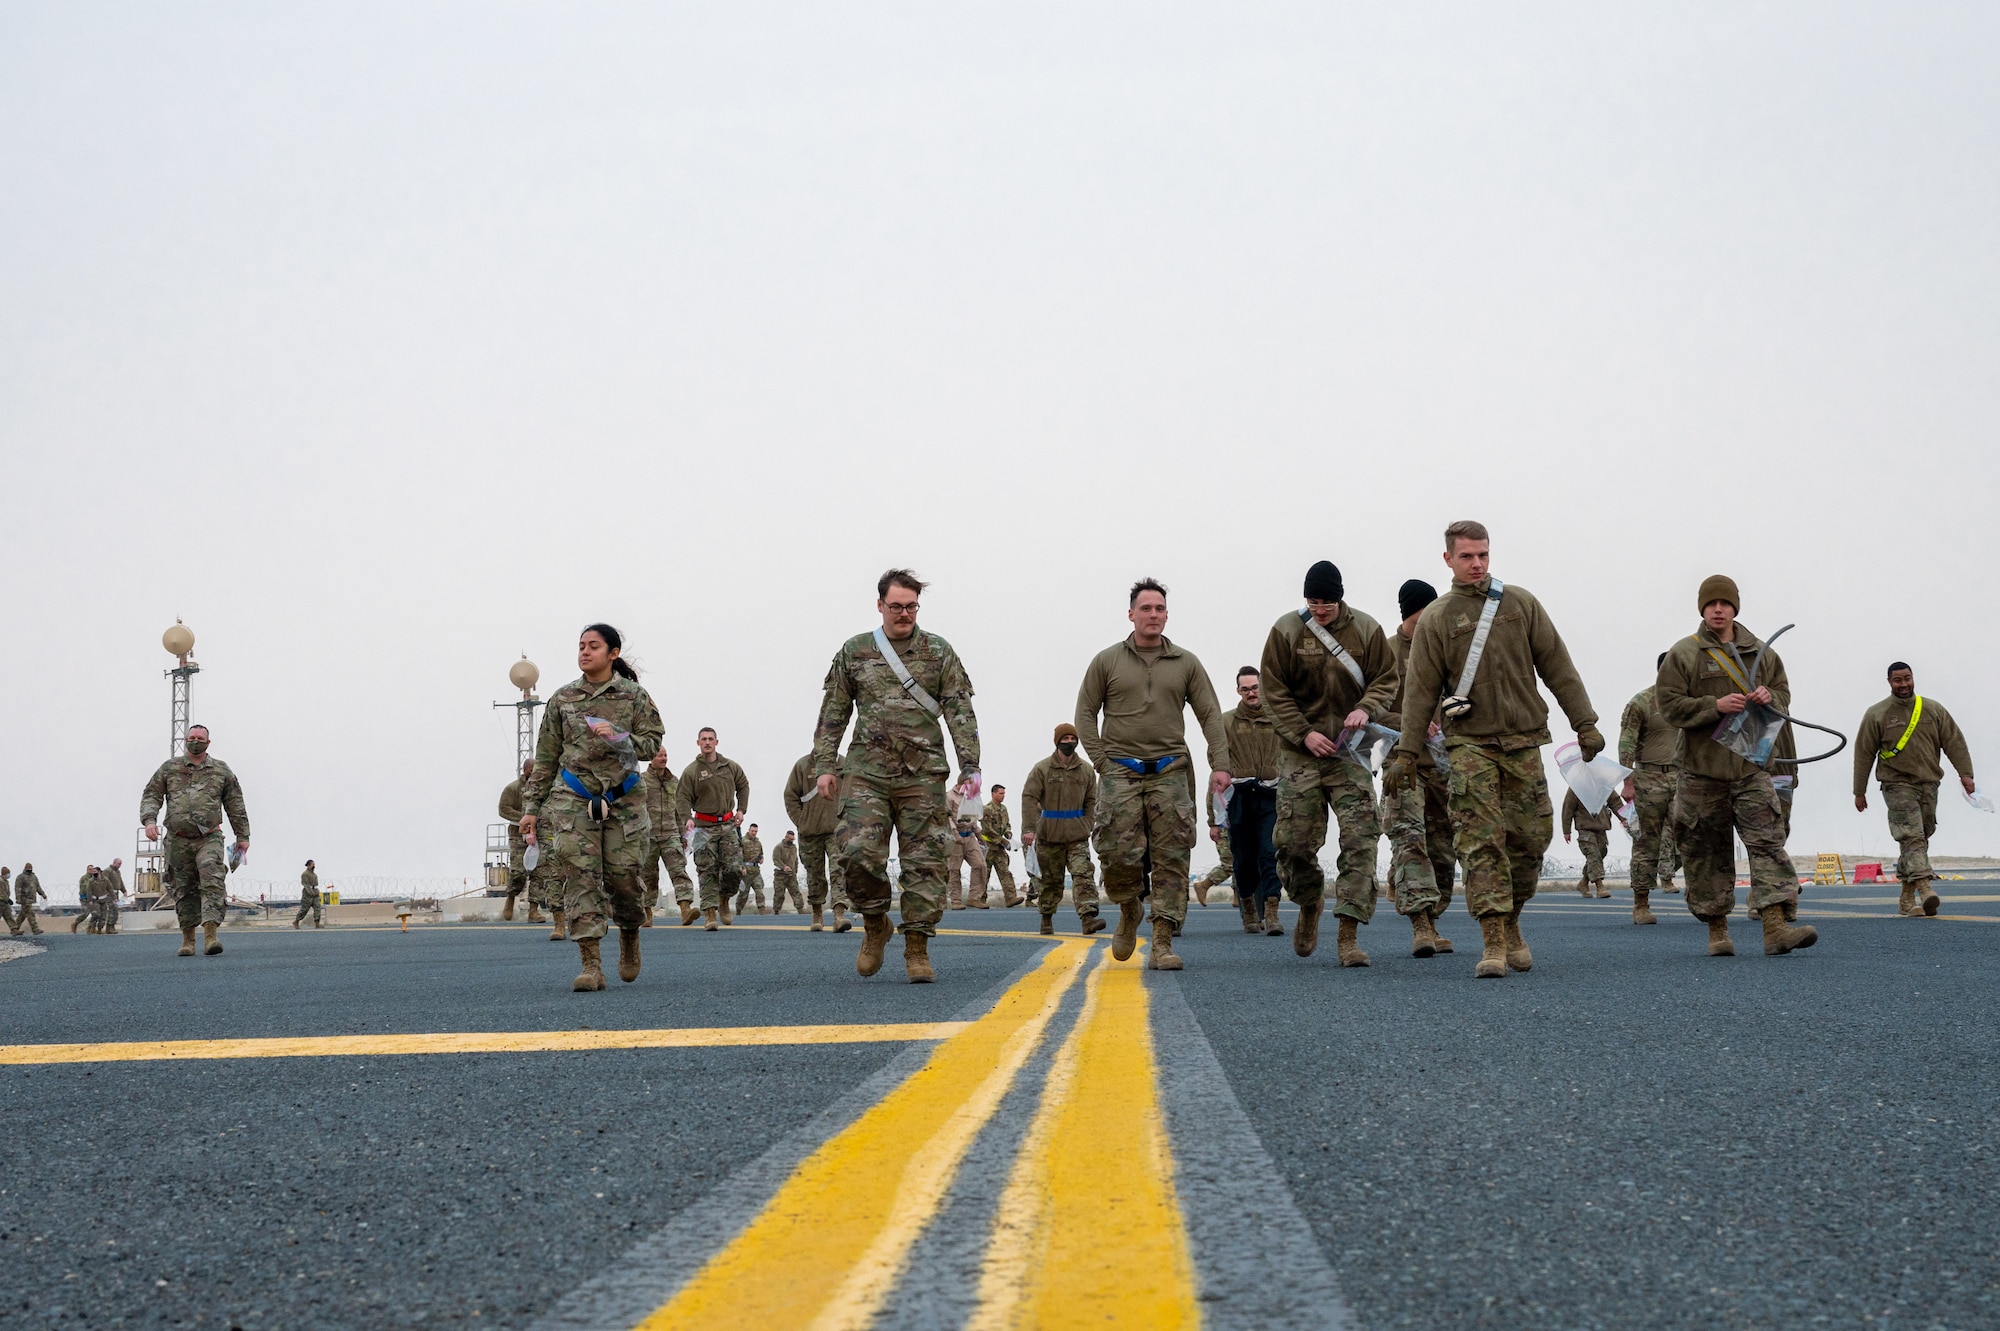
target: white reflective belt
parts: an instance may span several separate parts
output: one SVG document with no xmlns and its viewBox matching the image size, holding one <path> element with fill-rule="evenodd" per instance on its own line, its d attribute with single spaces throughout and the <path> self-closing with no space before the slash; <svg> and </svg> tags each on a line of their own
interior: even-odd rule
<svg viewBox="0 0 2000 1331">
<path fill-rule="evenodd" d="M 1367 683 L 1363 670 L 1353 658 L 1334 638 L 1329 631 L 1312 617 L 1309 609 L 1303 609 L 1299 612 L 1303 621 L 1329 653 L 1347 669 L 1357 685 L 1366 691 Z"/>
<path fill-rule="evenodd" d="M 941 717 L 941 708 L 937 701 L 915 681 L 881 628 L 874 630 L 874 640 L 878 648 L 889 664 L 906 692 L 933 718 Z"/>
<path fill-rule="evenodd" d="M 1488 636 L 1504 591 L 1504 583 L 1494 576 L 1490 581 L 1486 604 L 1484 606 L 1454 691 L 1457 696 L 1469 699 L 1472 686 Z"/>
</svg>

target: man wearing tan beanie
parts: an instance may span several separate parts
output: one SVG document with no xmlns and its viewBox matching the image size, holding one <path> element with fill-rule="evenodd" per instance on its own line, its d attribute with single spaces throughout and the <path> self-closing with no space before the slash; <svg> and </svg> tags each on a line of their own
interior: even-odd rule
<svg viewBox="0 0 2000 1331">
<path fill-rule="evenodd" d="M 1673 813 L 1686 879 L 1688 909 L 1709 926 L 1709 956 L 1735 955 L 1727 924 L 1736 899 L 1732 833 L 1741 838 L 1749 858 L 1751 882 L 1748 905 L 1762 920 L 1766 955 L 1781 955 L 1817 942 L 1816 929 L 1791 924 L 1798 897 L 1797 875 L 1785 848 L 1783 813 L 1770 771 L 1743 758 L 1715 738 L 1722 725 L 1751 709 L 1750 723 L 1768 716 L 1762 709 L 1789 710 L 1791 692 L 1782 659 L 1736 620 L 1741 597 L 1733 580 L 1718 574 L 1704 580 L 1697 595 L 1702 624 L 1694 635 L 1676 643 L 1659 669 L 1655 698 L 1662 716 L 1682 731 L 1682 768 Z"/>
<path fill-rule="evenodd" d="M 1089 837 L 1095 814 L 1096 774 L 1091 764 L 1078 754 L 1079 736 L 1075 726 L 1065 721 L 1054 728 L 1054 753 L 1037 763 L 1024 784 L 1021 797 L 1022 846 L 1036 855 L 1037 871 L 1029 883 L 1040 917 L 1040 934 L 1053 935 L 1053 918 L 1062 898 L 1066 872 L 1074 879 L 1074 903 L 1082 933 L 1087 936 L 1106 927 L 1099 915 L 1099 896 L 1089 849 Z"/>
</svg>

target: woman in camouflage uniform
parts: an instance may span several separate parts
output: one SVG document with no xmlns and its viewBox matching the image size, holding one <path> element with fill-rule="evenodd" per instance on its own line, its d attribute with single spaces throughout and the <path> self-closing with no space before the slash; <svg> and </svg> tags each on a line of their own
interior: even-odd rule
<svg viewBox="0 0 2000 1331">
<path fill-rule="evenodd" d="M 557 690 L 548 702 L 538 740 L 534 774 L 524 792 L 523 834 L 557 859 L 565 885 L 562 906 L 570 937 L 578 942 L 583 969 L 571 986 L 578 992 L 605 988 L 599 946 L 612 920 L 621 933 L 618 972 L 622 981 L 635 981 L 640 971 L 639 931 L 644 921 L 642 867 L 651 847 L 651 828 L 641 787 L 641 771 L 659 747 L 664 727 L 654 702 L 637 681 L 637 672 L 621 658 L 622 640 L 616 629 L 600 622 L 580 633 L 577 659 L 583 677 Z"/>
</svg>

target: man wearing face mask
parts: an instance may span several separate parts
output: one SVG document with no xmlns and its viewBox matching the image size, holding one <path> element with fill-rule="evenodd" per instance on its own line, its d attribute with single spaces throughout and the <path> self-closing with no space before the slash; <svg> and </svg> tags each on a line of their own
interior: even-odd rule
<svg viewBox="0 0 2000 1331">
<path fill-rule="evenodd" d="M 1073 904 L 1085 937 L 1107 927 L 1099 915 L 1099 900 L 1088 841 L 1095 814 L 1096 774 L 1090 763 L 1078 755 L 1079 739 L 1075 726 L 1065 721 L 1054 729 L 1055 752 L 1037 763 L 1022 787 L 1022 847 L 1033 850 L 1039 872 L 1030 879 L 1040 917 L 1039 934 L 1053 935 L 1053 918 L 1063 896 L 1066 872 L 1074 879 Z"/>
<path fill-rule="evenodd" d="M 169 759 L 157 769 L 144 788 L 138 816 L 150 840 L 160 841 L 165 830 L 167 891 L 174 899 L 183 940 L 178 956 L 194 956 L 196 927 L 203 929 L 205 954 L 212 956 L 224 952 L 216 933 L 225 916 L 227 865 L 221 831 L 225 816 L 235 837 L 239 858 L 249 850 L 250 828 L 240 783 L 228 766 L 208 754 L 210 739 L 206 726 L 195 725 L 187 729 L 185 755 Z"/>
</svg>

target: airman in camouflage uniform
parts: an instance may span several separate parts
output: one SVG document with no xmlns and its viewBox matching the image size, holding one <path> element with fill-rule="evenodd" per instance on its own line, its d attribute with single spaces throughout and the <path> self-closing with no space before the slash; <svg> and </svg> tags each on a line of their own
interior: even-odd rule
<svg viewBox="0 0 2000 1331">
<path fill-rule="evenodd" d="M 1574 839 L 1584 854 L 1584 871 L 1579 883 L 1579 894 L 1588 897 L 1609 898 L 1610 894 L 1604 883 L 1605 872 L 1604 861 L 1609 849 L 1609 833 L 1623 802 L 1615 793 L 1611 795 L 1601 810 L 1594 814 L 1587 810 L 1573 790 L 1566 792 L 1562 807 L 1562 825 L 1565 843 Z"/>
<path fill-rule="evenodd" d="M 754 902 L 757 914 L 766 914 L 762 868 L 764 853 L 756 824 L 749 824 L 742 840 L 742 870 L 741 885 L 736 900 L 736 914 L 741 915 L 748 913 L 748 907 Z"/>
<path fill-rule="evenodd" d="M 1066 721 L 1054 728 L 1055 751 L 1034 766 L 1022 790 L 1022 844 L 1035 854 L 1036 873 L 1028 881 L 1041 917 L 1039 933 L 1053 935 L 1053 917 L 1064 895 L 1066 874 L 1073 882 L 1073 902 L 1083 934 L 1087 936 L 1106 927 L 1099 915 L 1099 897 L 1089 850 L 1089 834 L 1094 823 L 1097 780 L 1093 767 L 1077 753 L 1080 738 L 1074 725 Z"/>
<path fill-rule="evenodd" d="M 1172 945 L 1185 917 L 1189 859 L 1197 832 L 1183 710 L 1191 706 L 1206 737 L 1212 790 L 1229 787 L 1229 754 L 1221 710 L 1207 672 L 1197 657 L 1164 637 L 1168 614 L 1164 587 L 1148 577 L 1133 585 L 1128 595 L 1128 616 L 1134 632 L 1093 658 L 1078 692 L 1074 723 L 1083 747 L 1100 773 L 1092 835 L 1103 874 L 1105 895 L 1119 905 L 1121 917 L 1113 938 L 1113 957 L 1122 961 L 1134 952 L 1143 911 L 1141 896 L 1150 884 L 1153 935 L 1148 968 L 1179 971 L 1185 964 Z"/>
<path fill-rule="evenodd" d="M 947 815 L 952 831 L 947 858 L 948 908 L 988 908 L 988 867 L 984 848 L 979 836 L 979 824 L 973 813 L 962 808 L 962 799 L 955 793 L 947 799 Z M 959 875 L 961 864 L 969 869 L 969 885 Z"/>
<path fill-rule="evenodd" d="M 324 910 L 318 881 L 313 860 L 308 860 L 301 875 L 301 891 L 300 902 L 293 921 L 293 927 L 298 930 L 309 913 L 316 929 L 324 928 Z M 511 894 L 507 903 L 510 909 L 513 901 Z"/>
<path fill-rule="evenodd" d="M 1218 829 L 1211 825 L 1211 836 L 1217 846 L 1220 857 L 1219 863 L 1189 885 L 1198 903 L 1205 907 L 1209 892 L 1227 883 L 1232 883 L 1234 876 L 1234 864 L 1230 837 L 1219 834 Z M 1239 893 L 1239 905 L 1246 909 Z"/>
<path fill-rule="evenodd" d="M 498 801 L 498 815 L 507 824 L 509 847 L 509 880 L 501 914 L 502 920 L 512 920 L 515 914 L 517 898 L 528 888 L 529 878 L 524 862 L 526 842 L 519 829 L 519 820 L 523 813 L 522 784 L 532 776 L 533 763 L 531 759 L 524 762 L 520 777 L 504 786 Z"/>
<path fill-rule="evenodd" d="M 1366 759 L 1342 748 L 1339 741 L 1390 710 L 1398 678 L 1385 635 L 1375 619 L 1345 604 L 1343 579 L 1331 561 L 1318 561 L 1304 576 L 1305 609 L 1282 614 L 1268 633 L 1261 660 L 1263 705 L 1279 738 L 1277 817 L 1272 842 L 1285 867 L 1286 891 L 1300 909 L 1293 937 L 1295 954 L 1309 957 L 1316 948 L 1325 885 L 1318 855 L 1327 838 L 1329 810 L 1338 821 L 1340 848 L 1335 892 L 1340 966 L 1368 966 L 1370 958 L 1358 946 L 1358 926 L 1371 921 L 1378 894 L 1376 869 L 1380 830 L 1372 772 Z M 1427 916 L 1414 917 L 1420 937 Z"/>
<path fill-rule="evenodd" d="M 102 932 L 109 934 L 117 934 L 121 911 L 121 899 L 127 890 L 122 875 L 122 858 L 115 858 L 112 862 L 101 870 L 99 875 L 102 894 Z"/>
<path fill-rule="evenodd" d="M 13 888 L 11 867 L 0 866 L 0 920 L 3 920 L 11 935 L 18 935 L 13 902 Z"/>
<path fill-rule="evenodd" d="M 790 773 L 784 791 L 784 806 L 798 833 L 798 842 L 807 878 L 807 899 L 812 915 L 811 931 L 824 931 L 824 911 L 830 899 L 834 915 L 834 932 L 847 932 L 852 926 L 846 915 L 849 902 L 844 888 L 835 840 L 839 819 L 838 800 L 820 798 L 816 780 L 816 759 L 811 752 L 798 759 Z"/>
<path fill-rule="evenodd" d="M 209 735 L 205 726 L 190 726 L 185 740 L 186 754 L 163 763 L 150 778 L 143 792 L 138 816 L 150 840 L 160 840 L 165 832 L 167 894 L 174 899 L 183 940 L 178 956 L 194 956 L 196 926 L 202 928 L 207 956 L 224 951 L 216 933 L 225 916 L 227 863 L 220 829 L 226 815 L 240 855 L 248 850 L 250 830 L 240 783 L 226 764 L 208 755 Z M 166 812 L 161 823 L 156 821 L 164 804 Z"/>
<path fill-rule="evenodd" d="M 1006 786 L 996 785 L 991 788 L 989 801 L 981 809 L 979 837 L 987 859 L 990 874 L 1000 880 L 1004 907 L 1020 905 L 1021 899 L 1009 863 L 1009 850 L 1013 835 L 1011 823 L 1005 803 Z"/>
<path fill-rule="evenodd" d="M 732 905 L 743 883 L 743 848 L 740 821 L 748 806 L 749 784 L 742 767 L 717 752 L 718 736 L 713 727 L 703 727 L 697 734 L 698 757 L 682 772 L 679 795 L 690 811 L 694 822 L 692 852 L 699 888 L 699 904 L 707 932 L 733 923 Z"/>
<path fill-rule="evenodd" d="M 1451 953 L 1454 945 L 1438 931 L 1438 925 L 1453 899 L 1456 871 L 1448 797 L 1450 767 L 1444 751 L 1436 709 L 1424 724 L 1428 762 L 1418 763 L 1416 786 L 1403 792 L 1384 787 L 1380 807 L 1381 822 L 1392 846 L 1388 886 L 1397 911 L 1412 920 L 1414 957 Z M 1409 722 L 1402 709 L 1411 639 L 1422 610 L 1437 599 L 1435 588 L 1421 579 L 1409 579 L 1398 589 L 1399 609 L 1403 617 L 1396 631 L 1386 636 L 1398 676 L 1389 711 L 1377 719 L 1383 726 L 1401 732 Z"/>
<path fill-rule="evenodd" d="M 794 830 L 787 830 L 772 853 L 773 877 L 772 914 L 782 914 L 787 900 L 792 902 L 794 910 L 804 914 L 808 906 L 798 883 L 799 851 Z"/>
<path fill-rule="evenodd" d="M 1427 728 L 1410 721 L 1438 709 L 1450 763 L 1449 799 L 1456 857 L 1464 866 L 1467 909 L 1480 921 L 1484 947 L 1474 977 L 1496 978 L 1532 968 L 1532 955 L 1519 929 L 1520 912 L 1536 890 L 1546 849 L 1553 837 L 1553 815 L 1539 746 L 1549 742 L 1548 709 L 1535 684 L 1538 676 L 1564 709 L 1587 761 L 1605 747 L 1587 692 L 1552 621 L 1535 597 L 1517 585 L 1499 583 L 1489 575 L 1490 539 L 1484 526 L 1464 520 L 1446 528 L 1444 560 L 1454 573 L 1450 591 L 1421 610 L 1410 643 L 1401 714 L 1406 720 L 1384 786 L 1403 794 L 1415 789 L 1422 764 L 1434 762 L 1427 750 Z M 1473 679 L 1461 679 L 1477 627 L 1490 601 L 1496 610 Z"/>
<path fill-rule="evenodd" d="M 78 889 L 79 911 L 72 919 L 71 932 L 76 933 L 81 928 L 87 926 L 87 933 L 98 934 L 100 920 L 98 899 L 97 866 L 89 865 L 79 880 Z"/>
<path fill-rule="evenodd" d="M 1702 621 L 1697 633 L 1674 644 L 1660 669 L 1655 694 L 1661 715 L 1681 730 L 1682 768 L 1673 813 L 1686 871 L 1688 910 L 1709 925 L 1709 956 L 1735 955 L 1727 924 L 1735 902 L 1734 834 L 1742 839 L 1750 864 L 1749 908 L 1762 919 L 1766 955 L 1781 955 L 1817 942 L 1817 930 L 1788 923 L 1784 906 L 1796 911 L 1798 880 L 1785 847 L 1781 804 L 1768 771 L 1745 760 L 1713 737 L 1721 723 L 1755 706 L 1789 710 L 1789 681 L 1781 658 L 1737 621 L 1738 588 L 1727 576 L 1715 575 L 1703 581 L 1698 596 Z M 1758 679 L 1755 691 L 1746 689 L 1752 671 Z"/>
<path fill-rule="evenodd" d="M 1936 699 L 1917 696 L 1912 666 L 1899 660 L 1887 668 L 1891 695 L 1866 710 L 1854 740 L 1853 793 L 1857 813 L 1867 809 L 1866 782 L 1873 771 L 1888 813 L 1889 831 L 1899 845 L 1900 915 L 1937 915 L 1942 900 L 1933 888 L 1934 872 L 1928 854 L 1929 837 L 1935 832 L 1937 799 L 1943 776 L 1943 760 L 1948 757 L 1967 796 L 1977 789 L 1968 743 L 1951 714 Z"/>
<path fill-rule="evenodd" d="M 1630 699 L 1621 716 L 1619 763 L 1633 771 L 1624 784 L 1623 797 L 1633 807 L 1630 816 L 1635 826 L 1630 862 L 1630 878 L 1634 896 L 1633 919 L 1635 924 L 1657 923 L 1648 903 L 1651 892 L 1657 889 L 1672 891 L 1671 878 L 1679 859 L 1674 849 L 1671 808 L 1680 773 L 1680 733 L 1658 710 L 1655 687 L 1649 686 Z M 1656 659 L 1656 671 L 1667 659 L 1664 651 Z"/>
<path fill-rule="evenodd" d="M 660 865 L 666 865 L 682 927 L 691 924 L 701 916 L 694 905 L 695 889 L 686 864 L 684 831 L 690 812 L 681 796 L 679 781 L 669 766 L 664 748 L 649 761 L 645 779 L 646 802 L 652 831 L 651 848 L 642 877 L 645 887 L 644 904 L 646 924 L 651 926 L 660 895 Z"/>
<path fill-rule="evenodd" d="M 35 903 L 37 899 L 46 899 L 46 893 L 42 888 L 30 862 L 24 864 L 23 869 L 14 881 L 14 895 L 17 909 L 10 923 L 10 934 L 19 937 L 25 928 L 38 936 L 43 932 L 36 915 Z"/>
<path fill-rule="evenodd" d="M 897 839 L 906 971 L 913 984 L 935 980 L 927 945 L 942 917 L 949 836 L 945 785 L 949 771 L 939 719 L 949 728 L 960 771 L 959 787 L 970 790 L 977 781 L 980 751 L 970 678 L 951 644 L 915 625 L 923 584 L 906 569 L 894 569 L 877 581 L 882 628 L 850 638 L 838 651 L 827 674 L 814 751 L 821 799 L 840 795 L 840 854 L 847 892 L 864 919 L 865 936 L 856 967 L 864 977 L 879 971 L 890 932 L 891 886 L 886 872 L 891 828 Z M 851 714 L 856 728 L 844 762 L 838 753 Z M 893 652 L 902 669 L 892 665 L 885 652 Z"/>
<path fill-rule="evenodd" d="M 548 700 L 538 738 L 534 773 L 524 792 L 523 833 L 563 863 L 564 896 L 560 906 L 569 935 L 578 942 L 581 970 L 572 985 L 574 991 L 600 991 L 605 987 L 600 944 L 614 921 L 620 932 L 619 978 L 629 984 L 641 973 L 640 931 L 644 918 L 641 867 L 651 851 L 651 827 L 641 787 L 643 767 L 660 747 L 664 727 L 653 700 L 621 658 L 622 638 L 612 626 L 594 623 L 580 634 L 577 660 L 583 676 L 557 690 Z"/>
</svg>

